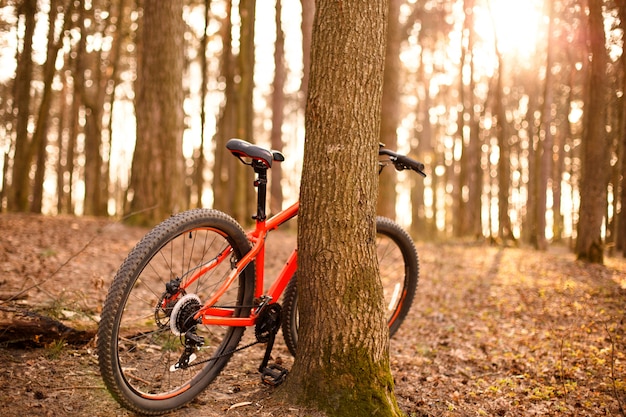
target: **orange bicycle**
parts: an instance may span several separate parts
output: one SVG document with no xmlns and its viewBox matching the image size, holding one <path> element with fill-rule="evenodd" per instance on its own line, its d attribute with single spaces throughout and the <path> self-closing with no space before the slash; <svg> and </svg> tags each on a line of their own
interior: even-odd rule
<svg viewBox="0 0 626 417">
<path fill-rule="evenodd" d="M 229 215 L 213 209 L 194 209 L 174 215 L 151 230 L 131 251 L 117 272 L 105 300 L 98 329 L 97 348 L 101 375 L 108 390 L 121 405 L 135 412 L 151 415 L 163 414 L 181 407 L 191 401 L 217 377 L 234 353 L 258 343 L 266 343 L 266 351 L 259 370 L 265 383 L 276 385 L 284 379 L 287 371 L 279 366 L 268 364 L 275 337 L 281 326 L 287 347 L 295 356 L 298 339 L 297 282 L 297 249 L 293 251 L 280 273 L 268 290 L 263 292 L 266 235 L 297 215 L 299 206 L 298 202 L 270 218 L 265 214 L 267 173 L 274 161 L 284 161 L 283 154 L 233 138 L 226 145 L 232 154 L 254 169 L 257 200 L 256 227 L 248 233 Z M 410 309 L 418 283 L 419 268 L 417 252 L 410 235 L 389 218 L 378 217 L 376 221 L 378 259 L 391 335 L 395 333 Z M 380 146 L 381 170 L 391 163 L 397 170 L 412 169 L 425 177 L 423 164 Z M 255 342 L 238 347 L 246 328 L 255 328 Z M 278 302 L 282 294 L 284 309 Z"/>
</svg>

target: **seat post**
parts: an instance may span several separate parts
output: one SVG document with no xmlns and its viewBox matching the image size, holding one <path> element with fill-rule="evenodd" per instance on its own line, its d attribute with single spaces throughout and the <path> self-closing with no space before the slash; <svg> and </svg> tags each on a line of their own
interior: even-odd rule
<svg viewBox="0 0 626 417">
<path fill-rule="evenodd" d="M 267 178 L 267 167 L 261 163 L 254 161 L 253 163 L 253 167 L 257 177 L 254 182 L 254 185 L 257 189 L 257 213 L 252 217 L 258 222 L 262 222 L 266 220 L 266 212 Z"/>
</svg>

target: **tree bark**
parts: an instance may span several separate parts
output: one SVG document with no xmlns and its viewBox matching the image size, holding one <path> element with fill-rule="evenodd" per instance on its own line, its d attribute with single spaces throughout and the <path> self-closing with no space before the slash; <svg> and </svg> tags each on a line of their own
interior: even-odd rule
<svg viewBox="0 0 626 417">
<path fill-rule="evenodd" d="M 549 21 L 548 26 L 548 42 L 546 42 L 546 69 L 545 73 L 541 117 L 541 122 L 537 136 L 538 143 L 535 155 L 536 159 L 536 201 L 534 215 L 536 219 L 535 235 L 533 241 L 537 249 L 543 251 L 547 249 L 546 229 L 547 193 L 549 179 L 552 173 L 553 161 L 553 147 L 554 139 L 551 128 L 553 124 L 554 88 L 555 78 L 552 72 L 555 51 L 552 46 L 554 42 L 554 15 L 554 9 L 553 2 L 545 2 Z"/>
<path fill-rule="evenodd" d="M 511 220 L 509 212 L 510 207 L 509 202 L 509 198 L 511 190 L 511 148 L 510 139 L 507 126 L 507 122 L 503 100 L 504 96 L 503 88 L 504 64 L 501 54 L 498 50 L 498 71 L 496 87 L 495 109 L 496 119 L 496 132 L 499 148 L 499 158 L 497 163 L 498 185 L 498 237 L 504 242 L 515 239 L 512 228 Z"/>
<path fill-rule="evenodd" d="M 578 259 L 594 263 L 603 263 L 604 251 L 602 236 L 602 230 L 607 204 L 607 186 L 610 172 L 609 167 L 609 137 L 606 131 L 606 120 L 608 96 L 608 83 L 606 73 L 607 55 L 605 45 L 605 38 L 602 15 L 602 0 L 590 0 L 588 26 L 590 51 L 592 56 L 590 74 L 588 81 L 589 100 L 584 109 L 588 117 L 582 143 L 583 148 L 582 175 L 580 192 L 581 196 L 580 215 L 578 226 L 578 233 L 575 251 Z"/>
<path fill-rule="evenodd" d="M 30 92 L 33 69 L 32 53 L 33 49 L 33 38 L 36 24 L 35 17 L 37 10 L 37 0 L 23 0 L 18 9 L 18 13 L 24 15 L 24 28 L 23 49 L 18 59 L 14 84 L 14 98 L 17 111 L 15 147 L 13 162 L 11 186 L 8 201 L 8 210 L 13 211 L 28 211 L 30 183 L 29 173 L 30 174 L 34 149 L 28 131 L 31 97 Z"/>
<path fill-rule="evenodd" d="M 204 0 L 204 29 L 200 46 L 200 60 L 202 72 L 201 76 L 200 101 L 200 144 L 194 155 L 194 167 L 192 189 L 192 195 L 195 191 L 195 204 L 190 204 L 190 206 L 197 207 L 203 207 L 202 196 L 203 198 L 204 185 L 205 153 L 204 149 L 205 143 L 205 137 L 206 113 L 208 86 L 208 67 L 207 50 L 209 38 L 208 33 L 209 29 L 210 17 L 211 0 Z M 194 203 L 193 200 L 189 203 Z"/>
<path fill-rule="evenodd" d="M 215 146 L 214 153 L 213 179 L 212 183 L 214 198 L 213 207 L 219 210 L 232 213 L 231 209 L 234 205 L 233 193 L 229 191 L 234 177 L 234 171 L 237 165 L 241 165 L 230 153 L 226 148 L 226 142 L 231 138 L 236 136 L 235 123 L 236 119 L 237 97 L 235 90 L 235 64 L 232 49 L 232 2 L 226 2 L 226 16 L 223 21 L 223 26 L 221 32 L 223 48 L 221 59 L 221 75 L 224 81 L 224 96 L 217 122 L 216 133 L 214 139 Z"/>
<path fill-rule="evenodd" d="M 389 0 L 389 10 L 386 55 L 385 60 L 384 81 L 381 111 L 380 143 L 384 143 L 386 148 L 397 150 L 397 131 L 401 118 L 400 91 L 401 79 L 401 71 L 400 50 L 402 39 L 402 27 L 400 21 L 400 11 L 402 0 Z M 378 214 L 396 220 L 396 194 L 397 173 L 392 169 L 386 169 L 379 175 L 379 184 L 384 186 L 379 187 Z"/>
<path fill-rule="evenodd" d="M 285 399 L 320 409 L 330 416 L 400 416 L 393 390 L 393 380 L 389 366 L 388 331 L 382 305 L 382 292 L 375 255 L 375 228 L 378 163 L 378 138 L 383 79 L 387 3 L 383 1 L 360 2 L 355 0 L 339 2 L 318 0 L 312 45 L 310 83 L 305 123 L 306 135 L 298 227 L 299 275 L 302 288 L 299 299 L 300 325 L 299 352 L 290 375 L 281 391 Z"/>
<path fill-rule="evenodd" d="M 315 16 L 315 0 L 301 0 L 302 12 L 302 20 L 301 24 L 302 38 L 303 68 L 303 72 L 300 89 L 304 103 L 303 107 L 305 107 L 307 99 L 310 69 L 310 63 L 311 41 L 314 16 Z"/>
<path fill-rule="evenodd" d="M 284 105 L 285 99 L 284 88 L 286 76 L 284 49 L 285 35 L 281 25 L 282 0 L 276 0 L 276 37 L 274 57 L 275 71 L 273 83 L 273 91 L 271 100 L 272 114 L 272 126 L 270 138 L 272 149 L 282 151 L 283 147 L 282 130 L 284 118 Z M 282 164 L 275 164 L 271 170 L 270 195 L 270 213 L 274 214 L 282 210 L 283 200 L 283 196 L 281 182 L 283 174 L 282 169 Z"/>
<path fill-rule="evenodd" d="M 236 120 L 237 132 L 237 137 L 251 142 L 255 142 L 253 127 L 254 113 L 253 99 L 254 83 L 254 32 L 256 4 L 255 0 L 240 0 L 239 7 L 239 13 L 241 20 L 239 54 L 237 58 L 239 81 L 236 88 L 238 97 L 237 104 L 237 116 Z M 250 185 L 253 181 L 253 171 L 242 164 L 236 163 L 233 170 L 235 177 L 231 185 L 231 191 L 234 195 L 233 206 L 230 211 L 239 222 L 251 224 L 251 214 L 255 212 L 256 206 L 255 191 Z"/>
<path fill-rule="evenodd" d="M 418 85 L 418 100 L 416 112 L 417 121 L 415 132 L 415 138 L 412 139 L 412 144 L 411 148 L 415 150 L 417 155 L 422 159 L 428 156 L 429 160 L 424 161 L 432 165 L 434 152 L 433 145 L 433 129 L 428 113 L 432 102 L 429 91 L 431 81 L 424 70 L 423 53 L 420 53 L 420 63 L 417 75 L 416 81 Z M 412 211 L 410 232 L 413 237 L 418 237 L 423 240 L 434 238 L 436 234 L 436 227 L 433 221 L 427 220 L 424 198 L 425 186 L 422 178 L 417 179 L 415 175 L 410 175 L 411 187 L 411 201 Z M 434 169 L 431 169 L 431 179 L 434 175 Z M 430 219 L 434 219 L 433 215 Z"/>
<path fill-rule="evenodd" d="M 621 179 L 621 185 L 619 189 L 620 212 L 616 214 L 616 224 L 615 229 L 616 233 L 615 240 L 616 250 L 622 252 L 626 258 L 626 98 L 623 94 L 618 101 L 621 110 L 619 112 L 620 117 L 619 132 L 620 138 L 618 148 L 618 154 L 620 163 Z M 626 1 L 620 1 L 618 9 L 620 24 L 623 33 L 626 33 Z M 626 53 L 622 53 L 620 62 L 622 77 L 622 92 L 626 86 Z"/>
<path fill-rule="evenodd" d="M 150 225 L 162 220 L 176 211 L 181 206 L 182 174 L 183 94 L 182 84 L 183 68 L 183 37 L 184 29 L 182 0 L 146 1 L 144 9 L 142 35 L 138 68 L 136 105 L 137 125 L 137 138 L 132 167 L 130 188 L 133 198 L 130 206 L 134 216 L 130 221 L 135 224 Z"/>
<path fill-rule="evenodd" d="M 44 65 L 44 74 L 42 98 L 39 108 L 36 127 L 33 136 L 33 146 L 37 150 L 36 167 L 30 211 L 34 213 L 41 213 L 42 209 L 43 191 L 43 185 L 46 168 L 46 149 L 48 141 L 48 121 L 51 108 L 52 98 L 52 82 L 56 71 L 55 64 L 58 52 L 67 27 L 65 22 L 72 21 L 67 14 L 71 12 L 73 3 L 70 3 L 70 8 L 67 8 L 64 14 L 64 22 L 58 42 L 55 39 L 55 24 L 58 12 L 57 5 L 52 2 L 48 15 L 47 53 L 46 62 Z"/>
</svg>

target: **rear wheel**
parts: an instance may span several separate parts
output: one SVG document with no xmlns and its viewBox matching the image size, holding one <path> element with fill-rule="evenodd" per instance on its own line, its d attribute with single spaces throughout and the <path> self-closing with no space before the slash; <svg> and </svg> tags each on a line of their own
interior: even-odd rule
<svg viewBox="0 0 626 417">
<path fill-rule="evenodd" d="M 394 335 L 407 315 L 413 302 L 419 278 L 419 265 L 417 252 L 413 241 L 406 231 L 390 219 L 383 217 L 377 217 L 376 224 L 377 237 L 376 241 L 378 261 L 381 281 L 383 286 L 385 306 L 389 326 L 390 336 Z M 297 274 L 291 278 L 284 292 L 283 305 L 283 318 L 282 329 L 285 342 L 291 354 L 295 356 L 298 342 L 298 313 Z"/>
<path fill-rule="evenodd" d="M 193 316 L 223 282 L 232 270 L 234 263 L 251 249 L 244 230 L 230 217 L 216 210 L 198 209 L 183 212 L 168 219 L 149 232 L 130 253 L 116 274 L 104 304 L 98 331 L 98 353 L 100 370 L 107 389 L 120 404 L 133 411 L 144 414 L 157 415 L 177 409 L 195 398 L 220 372 L 228 362 L 244 331 L 243 327 L 210 326 L 197 323 Z M 250 264 L 239 276 L 215 305 L 232 309 L 235 316 L 248 316 L 253 302 L 254 264 Z M 199 274 L 211 261 L 226 253 L 230 254 L 218 265 Z M 189 285 L 190 279 L 195 276 L 196 280 Z"/>
</svg>

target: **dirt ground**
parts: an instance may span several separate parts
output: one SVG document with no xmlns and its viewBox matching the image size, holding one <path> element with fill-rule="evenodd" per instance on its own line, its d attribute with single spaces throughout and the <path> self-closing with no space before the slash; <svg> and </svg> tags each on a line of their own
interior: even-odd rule
<svg viewBox="0 0 626 417">
<path fill-rule="evenodd" d="M 576 262 L 573 255 L 562 246 L 541 254 L 530 249 L 506 248 L 474 243 L 437 244 L 417 242 L 422 270 L 415 305 L 389 346 L 398 402 L 407 416 L 626 416 L 626 259 L 607 257 L 604 267 Z M 6 321 L 15 309 L 26 309 L 55 317 L 70 327 L 93 332 L 97 328 L 98 315 L 111 280 L 127 253 L 146 231 L 102 219 L 1 214 L 0 221 L 0 320 Z M 107 394 L 99 374 L 94 339 L 75 345 L 51 341 L 33 349 L 10 344 L 0 345 L 0 416 L 132 416 Z M 234 357 L 221 376 L 193 403 L 170 416 L 315 416 L 319 414 L 272 400 L 272 388 L 262 385 L 256 370 L 265 351 L 258 345 Z M 296 243 L 294 234 L 274 232 L 278 248 L 286 253 Z M 293 363 L 280 337 L 273 353 L 288 367 Z M 277 260 L 277 267 L 284 253 L 267 257 Z"/>
</svg>

